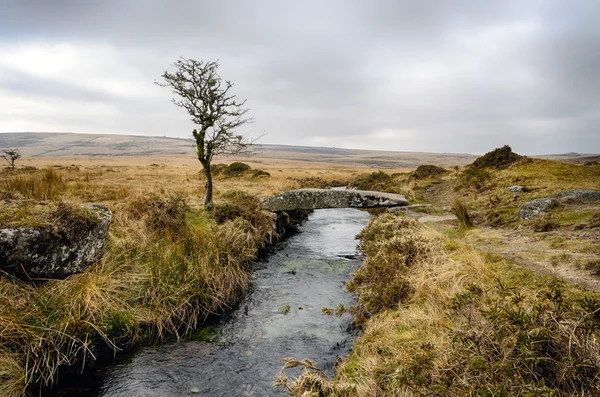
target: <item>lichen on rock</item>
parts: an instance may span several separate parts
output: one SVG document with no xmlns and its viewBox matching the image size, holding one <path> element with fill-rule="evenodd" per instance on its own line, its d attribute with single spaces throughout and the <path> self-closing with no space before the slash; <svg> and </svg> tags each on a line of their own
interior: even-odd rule
<svg viewBox="0 0 600 397">
<path fill-rule="evenodd" d="M 74 208 L 67 205 L 59 205 L 56 217 L 53 224 L 40 226 L 13 226 L 0 228 L 0 270 L 23 279 L 63 278 L 82 271 L 90 265 L 100 259 L 104 251 L 106 237 L 112 218 L 112 213 L 108 208 L 101 205 L 88 205 Z"/>
<path fill-rule="evenodd" d="M 372 191 L 352 190 L 320 189 L 311 189 L 307 188 L 288 191 L 266 199 L 263 203 L 263 207 L 271 211 L 283 211 L 303 209 L 308 210 L 327 208 L 365 208 L 390 207 L 407 205 L 408 203 L 404 195 Z"/>
<path fill-rule="evenodd" d="M 552 208 L 557 205 L 557 200 L 554 198 L 541 198 L 533 200 L 527 202 L 522 205 L 519 211 L 519 216 L 524 219 L 532 219 L 537 218 L 544 213 L 547 213 Z"/>
</svg>

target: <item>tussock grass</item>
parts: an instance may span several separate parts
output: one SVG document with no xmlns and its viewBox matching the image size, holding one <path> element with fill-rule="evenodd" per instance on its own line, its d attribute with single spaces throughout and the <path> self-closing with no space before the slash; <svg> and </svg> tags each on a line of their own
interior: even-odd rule
<svg viewBox="0 0 600 397">
<path fill-rule="evenodd" d="M 455 199 L 452 204 L 452 212 L 457 218 L 459 226 L 459 229 L 464 230 L 470 229 L 474 226 L 466 204 L 461 199 Z"/>
<path fill-rule="evenodd" d="M 48 167 L 40 173 L 20 176 L 16 176 L 6 179 L 3 183 L 2 189 L 13 197 L 40 200 L 53 200 L 58 198 L 66 189 L 66 184 L 60 172 Z"/>
<path fill-rule="evenodd" d="M 25 371 L 22 367 L 22 360 L 15 354 L 8 352 L 0 351 L 0 395 L 7 397 L 19 397 L 25 394 L 26 388 L 26 381 L 24 375 Z"/>
<path fill-rule="evenodd" d="M 172 335 L 180 338 L 194 329 L 211 314 L 220 313 L 234 303 L 248 287 L 250 273 L 248 263 L 256 257 L 258 249 L 274 227 L 256 214 L 249 218 L 235 213 L 217 223 L 209 212 L 191 210 L 180 196 L 152 196 L 135 198 L 114 208 L 114 216 L 109 248 L 103 260 L 80 274 L 35 285 L 25 283 L 4 274 L 0 279 L 0 395 L 21 396 L 27 385 L 51 386 L 56 379 L 60 366 L 75 366 L 83 368 L 98 356 L 98 346 L 109 346 L 115 353 L 141 341 L 157 341 Z M 70 209 L 58 206 L 63 221 L 74 217 Z"/>
<path fill-rule="evenodd" d="M 361 248 L 367 256 L 364 265 L 355 272 L 352 279 L 347 285 L 348 290 L 358 294 L 361 312 L 358 318 L 359 322 L 383 310 L 397 307 L 408 299 L 414 291 L 406 278 L 407 270 L 419 261 L 428 259 L 431 253 L 431 243 L 427 237 L 413 234 L 418 227 L 418 222 L 412 219 L 404 218 L 400 219 L 390 214 L 384 214 L 371 223 L 358 237 L 361 238 Z"/>
<path fill-rule="evenodd" d="M 431 178 L 435 178 L 439 177 L 443 175 L 448 172 L 443 168 L 438 166 L 432 165 L 421 165 L 410 173 L 410 178 L 415 179 L 421 180 Z"/>
<path fill-rule="evenodd" d="M 558 227 L 558 223 L 549 215 L 541 216 L 534 220 L 530 221 L 531 226 L 534 232 L 547 232 L 552 230 Z"/>
<path fill-rule="evenodd" d="M 476 395 L 503 396 L 514 395 L 591 396 L 600 393 L 600 297 L 535 275 L 490 255 L 484 255 L 461 240 L 451 239 L 421 225 L 389 214 L 372 220 L 361 236 L 368 257 L 363 269 L 370 267 L 369 257 L 381 256 L 377 264 L 382 268 L 365 278 L 365 271 L 357 272 L 352 282 L 361 306 L 350 313 L 368 314 L 372 316 L 362 323 L 364 331 L 349 357 L 339 365 L 335 379 L 330 379 L 318 369 L 315 363 L 286 360 L 286 367 L 299 366 L 304 367 L 304 375 L 290 381 L 283 372 L 276 381 L 296 396 L 405 396 L 428 395 L 453 396 Z M 401 273 L 402 283 L 409 286 L 411 294 L 397 296 L 385 306 L 369 306 L 370 302 L 386 299 L 389 292 L 376 281 L 378 277 L 394 280 L 389 274 Z M 389 250 L 386 243 L 403 237 L 415 240 L 415 244 L 428 246 L 426 250 L 407 250 L 416 253 L 411 266 L 398 266 L 399 259 L 406 255 L 404 251 Z"/>
<path fill-rule="evenodd" d="M 267 241 L 272 242 L 273 238 L 277 237 L 272 227 L 273 220 L 272 215 L 268 212 L 263 210 L 260 201 L 257 197 L 240 190 L 234 190 L 222 194 L 222 201 L 215 206 L 213 216 L 217 223 L 222 224 L 225 222 L 236 219 L 243 219 L 247 221 L 250 226 L 249 231 L 254 234 L 257 240 Z"/>
</svg>

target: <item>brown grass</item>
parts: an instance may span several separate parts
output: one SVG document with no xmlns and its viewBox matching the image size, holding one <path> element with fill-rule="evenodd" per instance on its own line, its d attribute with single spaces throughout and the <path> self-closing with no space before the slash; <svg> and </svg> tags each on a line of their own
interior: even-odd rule
<svg viewBox="0 0 600 397">
<path fill-rule="evenodd" d="M 409 296 L 398 296 L 381 311 L 370 310 L 373 316 L 364 323 L 364 332 L 355 345 L 353 353 L 339 366 L 336 378 L 332 380 L 323 374 L 314 363 L 288 360 L 286 366 L 304 366 L 304 375 L 290 381 L 283 372 L 277 381 L 296 396 L 402 396 L 425 395 L 455 396 L 474 395 L 547 395 L 566 396 L 597 395 L 600 390 L 600 354 L 598 318 L 600 300 L 598 296 L 531 274 L 497 258 L 483 255 L 460 240 L 445 238 L 428 228 L 408 222 L 404 218 L 387 215 L 372 221 L 362 234 L 368 257 L 383 255 L 378 262 L 385 269 L 365 279 L 359 272 L 353 280 L 361 305 L 367 307 L 370 301 L 387 298 L 388 292 L 380 283 L 372 283 L 379 276 L 398 271 L 411 290 Z M 429 247 L 416 256 L 412 266 L 396 266 L 404 254 L 388 250 L 385 243 L 406 235 Z"/>
<path fill-rule="evenodd" d="M 208 314 L 225 310 L 247 288 L 249 275 L 246 263 L 271 231 L 261 214 L 231 204 L 228 191 L 243 191 L 245 196 L 262 198 L 313 182 L 324 186 L 354 180 L 373 170 L 344 168 L 333 169 L 329 164 L 249 159 L 249 165 L 269 171 L 271 178 L 215 178 L 215 201 L 223 210 L 217 218 L 202 210 L 203 178 L 195 158 L 46 158 L 24 159 L 23 164 L 40 168 L 57 165 L 52 171 L 33 170 L 14 175 L 0 175 L 0 197 L 33 198 L 33 205 L 46 205 L 48 199 L 108 204 L 114 213 L 108 252 L 103 260 L 81 275 L 35 287 L 0 275 L 0 395 L 19 396 L 28 383 L 52 384 L 59 363 L 83 366 L 93 359 L 91 346 L 104 339 L 118 351 L 141 341 L 158 340 L 168 335 L 182 335 L 200 323 Z M 539 329 L 554 336 L 550 339 L 531 339 L 537 344 L 550 340 L 552 347 L 568 358 L 586 363 L 597 358 L 588 354 L 597 350 L 591 342 L 572 330 L 579 325 L 588 326 L 593 300 L 582 306 L 586 294 L 568 287 L 561 290 L 569 309 L 559 314 L 547 279 L 537 278 L 495 258 L 486 257 L 464 243 L 473 230 L 458 238 L 449 238 L 393 215 L 384 215 L 362 232 L 365 251 L 369 251 L 369 268 L 358 273 L 353 285 L 362 303 L 353 313 L 363 315 L 364 332 L 351 356 L 340 366 L 336 379 L 326 379 L 316 366 L 306 362 L 310 375 L 295 380 L 294 394 L 311 390 L 315 393 L 365 396 L 502 394 L 504 389 L 492 389 L 500 383 L 500 375 L 508 373 L 512 395 L 555 386 L 559 395 L 568 395 L 575 386 L 585 391 L 597 386 L 596 379 L 573 361 L 561 361 L 540 379 L 538 368 L 520 364 L 542 357 L 538 362 L 549 362 L 546 356 L 526 357 L 514 354 L 516 345 L 527 350 L 532 346 L 509 343 L 527 337 L 529 330 Z M 460 189 L 470 209 L 499 208 L 501 224 L 527 199 L 551 195 L 559 189 L 600 188 L 600 168 L 534 160 L 491 171 L 492 182 L 482 194 Z M 431 180 L 409 180 L 409 175 L 388 171 L 390 186 L 415 198 L 431 186 Z M 485 313 L 499 312 L 501 320 L 515 314 L 502 309 L 520 308 L 526 315 L 521 325 L 486 317 Z M 43 176 L 50 171 L 62 181 L 57 189 L 44 187 Z M 504 186 L 523 183 L 530 190 L 516 198 Z M 535 311 L 536 303 L 542 304 L 559 322 Z M 559 372 L 565 375 L 565 390 L 556 387 L 555 376 Z M 573 367 L 586 378 L 587 386 L 573 377 Z M 498 286 L 497 279 L 514 290 L 507 295 Z M 171 197 L 178 197 L 186 202 L 186 210 L 182 210 Z M 563 350 L 566 337 L 575 343 L 573 350 Z M 478 361 L 465 360 L 479 351 L 486 352 Z M 496 361 L 493 351 L 500 352 L 511 360 Z M 160 232 L 164 226 L 173 232 L 166 240 Z M 440 179 L 451 182 L 457 174 L 450 172 Z M 468 344 L 487 339 L 490 344 Z M 448 188 L 449 200 L 456 194 Z M 496 369 L 482 374 L 481 368 Z"/>
<path fill-rule="evenodd" d="M 0 395 L 14 397 L 22 395 L 27 385 L 35 384 L 46 386 L 54 384 L 59 366 L 68 365 L 83 368 L 95 359 L 96 346 L 111 346 L 116 352 L 130 347 L 138 342 L 159 340 L 172 335 L 180 337 L 196 327 L 209 315 L 222 312 L 232 305 L 249 286 L 249 261 L 256 257 L 258 249 L 274 231 L 270 215 L 255 213 L 258 200 L 245 192 L 245 204 L 252 203 L 254 207 L 242 214 L 231 214 L 218 222 L 200 206 L 201 194 L 197 188 L 202 184 L 196 173 L 187 174 L 180 169 L 171 167 L 125 167 L 114 173 L 115 167 L 94 166 L 32 171 L 26 175 L 1 175 L 0 186 L 9 186 L 12 197 L 29 197 L 41 200 L 61 198 L 75 203 L 70 206 L 53 201 L 26 203 L 17 217 L 14 210 L 22 204 L 16 201 L 2 205 L 2 211 L 10 214 L 11 224 L 31 223 L 43 215 L 55 225 L 83 220 L 76 204 L 83 202 L 99 202 L 110 205 L 113 211 L 108 250 L 102 261 L 80 274 L 39 285 L 30 285 L 0 273 Z M 111 195 L 109 202 L 101 202 L 106 196 L 108 192 L 124 190 L 127 194 Z M 216 204 L 223 204 L 221 197 L 231 197 L 218 190 Z M 244 187 L 248 182 L 242 178 L 233 184 Z M 241 198 L 234 195 L 223 203 Z M 51 186 L 61 186 L 60 190 L 52 190 Z M 45 191 L 53 194 L 34 195 Z M 217 188 L 225 186 L 217 180 Z"/>
<path fill-rule="evenodd" d="M 21 176 L 14 176 L 7 179 L 3 182 L 2 190 L 9 194 L 10 197 L 40 200 L 53 200 L 58 198 L 66 189 L 66 185 L 60 173 L 51 168 L 48 168 L 39 173 Z"/>
<path fill-rule="evenodd" d="M 464 230 L 470 229 L 474 226 L 466 204 L 461 199 L 455 199 L 452 204 L 452 212 L 457 218 L 459 226 L 459 229 Z"/>
</svg>

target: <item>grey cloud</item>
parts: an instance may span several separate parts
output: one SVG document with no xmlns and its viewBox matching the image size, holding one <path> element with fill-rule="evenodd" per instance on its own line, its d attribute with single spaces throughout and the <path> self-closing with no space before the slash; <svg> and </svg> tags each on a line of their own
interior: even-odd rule
<svg viewBox="0 0 600 397">
<path fill-rule="evenodd" d="M 238 95 L 246 99 L 257 122 L 246 130 L 268 133 L 263 142 L 367 147 L 380 149 L 481 152 L 507 142 L 525 153 L 600 151 L 600 134 L 596 131 L 600 115 L 600 29 L 595 21 L 600 12 L 600 3 L 593 1 L 528 1 L 484 2 L 476 0 L 460 1 L 329 1 L 285 2 L 272 0 L 203 2 L 189 1 L 15 1 L 0 1 L 0 43 L 61 43 L 111 46 L 123 64 L 135 69 L 138 78 L 149 85 L 178 56 L 221 60 L 223 76 L 235 81 Z M 56 95 L 73 100 L 108 103 L 120 112 L 109 120 L 89 120 L 64 114 L 36 116 L 48 125 L 73 126 L 70 130 L 118 131 L 187 137 L 190 124 L 185 113 L 169 104 L 170 93 L 154 91 L 152 96 L 126 97 L 82 87 L 76 80 L 69 84 L 18 73 L 0 81 L 0 90 L 40 98 Z M 132 73 L 115 76 L 127 82 Z"/>
</svg>

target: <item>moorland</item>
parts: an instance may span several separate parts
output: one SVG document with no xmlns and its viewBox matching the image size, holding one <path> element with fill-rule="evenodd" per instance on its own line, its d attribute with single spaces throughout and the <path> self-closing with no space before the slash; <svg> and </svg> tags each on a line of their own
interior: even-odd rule
<svg viewBox="0 0 600 397">
<path fill-rule="evenodd" d="M 105 256 L 83 272 L 63 279 L 30 283 L 3 273 L 0 277 L 0 395 L 17 397 L 38 386 L 51 386 L 65 368 L 81 368 L 106 352 L 121 352 L 133 346 L 184 337 L 210 316 L 228 311 L 250 286 L 251 266 L 261 249 L 277 240 L 272 215 L 261 209 L 261 199 L 294 188 L 344 186 L 404 194 L 412 204 L 426 204 L 406 211 L 373 210 L 372 222 L 358 235 L 365 262 L 346 286 L 358 299 L 352 307 L 323 308 L 323 315 L 350 314 L 361 331 L 352 353 L 338 365 L 333 379 L 304 357 L 287 358 L 285 367 L 304 367 L 304 375 L 288 378 L 284 370 L 275 381 L 295 396 L 497 395 L 598 395 L 600 388 L 600 203 L 569 196 L 536 218 L 522 219 L 518 211 L 525 202 L 573 190 L 600 190 L 600 165 L 590 154 L 530 159 L 502 147 L 483 156 L 368 152 L 264 146 L 253 157 L 215 159 L 215 209 L 203 209 L 203 177 L 189 142 L 181 139 L 175 152 L 155 152 L 153 146 L 123 144 L 118 156 L 110 145 L 96 143 L 101 149 L 81 155 L 81 143 L 50 145 L 34 154 L 35 139 L 16 141 L 6 147 L 22 147 L 24 155 L 14 171 L 7 169 L 0 174 L 0 226 L 32 225 L 54 228 L 61 204 L 72 206 L 89 203 L 106 205 L 114 213 Z M 515 184 L 522 187 L 517 193 L 506 189 Z"/>
</svg>

